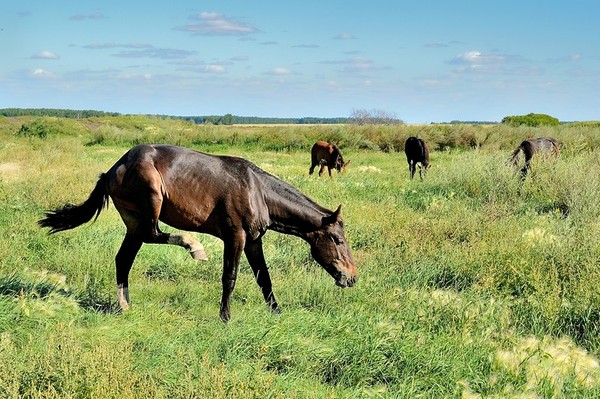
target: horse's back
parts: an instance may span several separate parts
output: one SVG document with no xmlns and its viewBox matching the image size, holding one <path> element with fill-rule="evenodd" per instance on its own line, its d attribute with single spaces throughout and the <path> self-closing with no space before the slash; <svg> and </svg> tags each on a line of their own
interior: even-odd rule
<svg viewBox="0 0 600 399">
<path fill-rule="evenodd" d="M 408 161 L 423 162 L 429 162 L 429 150 L 426 142 L 422 139 L 412 136 L 406 140 L 405 145 L 405 152 Z"/>
<path fill-rule="evenodd" d="M 543 154 L 549 154 L 557 157 L 560 151 L 558 142 L 555 138 L 539 137 L 541 138 L 536 138 L 524 140 L 517 149 L 521 148 L 524 153 L 527 160 L 532 158 L 534 154 L 538 153 Z"/>
<path fill-rule="evenodd" d="M 555 156 L 558 156 L 559 150 L 559 144 L 557 140 L 553 138 L 538 138 L 536 139 L 537 149 L 539 152 L 550 153 Z"/>
<path fill-rule="evenodd" d="M 255 216 L 251 209 L 259 210 L 263 207 L 260 202 L 261 194 L 256 171 L 261 170 L 242 158 L 212 155 L 180 147 L 165 145 L 141 145 L 130 149 L 109 171 L 109 192 L 115 206 L 122 214 L 128 212 L 139 212 L 149 208 L 155 209 L 160 204 L 160 219 L 174 227 L 185 230 L 197 230 L 197 226 L 204 225 L 202 231 L 213 233 L 218 230 L 222 215 L 214 210 L 222 208 L 233 214 L 242 215 L 251 219 Z"/>
<path fill-rule="evenodd" d="M 218 174 L 222 168 L 222 163 L 217 157 L 181 147 L 166 145 L 157 145 L 145 144 L 133 147 L 118 160 L 108 172 L 113 187 L 121 186 L 124 190 L 127 185 L 131 185 L 136 179 L 149 181 L 159 178 L 163 184 L 170 180 L 191 182 L 199 177 L 206 178 Z"/>
<path fill-rule="evenodd" d="M 334 146 L 329 143 L 325 141 L 316 141 L 311 150 L 311 155 L 314 161 L 315 160 L 320 160 L 325 159 L 327 158 L 327 154 L 331 154 L 333 152 Z"/>
</svg>

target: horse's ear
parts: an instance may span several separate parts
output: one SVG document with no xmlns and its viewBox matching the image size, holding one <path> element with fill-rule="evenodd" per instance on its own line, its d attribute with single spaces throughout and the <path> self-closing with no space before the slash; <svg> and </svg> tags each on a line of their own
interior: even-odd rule
<svg viewBox="0 0 600 399">
<path fill-rule="evenodd" d="M 351 161 L 346 161 L 348 162 L 344 162 L 342 166 L 341 172 L 344 173 L 346 172 L 347 168 L 349 165 Z"/>
<path fill-rule="evenodd" d="M 337 209 L 330 215 L 322 218 L 323 226 L 325 226 L 333 224 L 339 221 L 341 212 L 341 205 L 339 205 Z"/>
</svg>

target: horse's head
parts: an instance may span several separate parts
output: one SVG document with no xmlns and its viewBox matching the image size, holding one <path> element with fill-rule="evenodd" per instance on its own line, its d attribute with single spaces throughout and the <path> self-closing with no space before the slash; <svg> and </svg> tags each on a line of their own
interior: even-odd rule
<svg viewBox="0 0 600 399">
<path fill-rule="evenodd" d="M 347 168 L 349 165 L 351 161 L 347 161 L 345 162 L 342 160 L 339 170 L 342 174 L 346 172 Z"/>
<path fill-rule="evenodd" d="M 339 173 L 344 173 L 350 163 L 350 161 L 345 162 L 341 154 L 342 153 L 339 153 L 336 160 L 335 164 L 335 168 L 338 172 Z"/>
<path fill-rule="evenodd" d="M 334 278 L 337 285 L 341 287 L 349 287 L 354 285 L 356 281 L 356 269 L 343 229 L 343 222 L 340 217 L 341 205 L 337 210 L 330 215 L 323 218 L 321 228 L 309 234 L 308 238 L 311 248 L 311 253 L 314 259 Z"/>
</svg>

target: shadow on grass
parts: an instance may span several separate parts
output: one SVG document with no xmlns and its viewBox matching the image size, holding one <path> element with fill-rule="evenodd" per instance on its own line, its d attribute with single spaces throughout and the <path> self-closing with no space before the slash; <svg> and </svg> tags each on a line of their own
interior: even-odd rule
<svg viewBox="0 0 600 399">
<path fill-rule="evenodd" d="M 17 298 L 24 296 L 43 300 L 52 294 L 74 299 L 83 310 L 88 311 L 106 314 L 120 314 L 121 310 L 116 301 L 113 300 L 111 295 L 101 292 L 95 288 L 95 284 L 88 284 L 83 290 L 77 291 L 71 291 L 67 289 L 65 284 L 61 282 L 43 278 L 37 279 L 15 273 L 10 275 L 0 276 L 0 295 Z"/>
<path fill-rule="evenodd" d="M 475 281 L 473 276 L 463 271 L 459 271 L 443 268 L 432 273 L 427 279 L 426 284 L 430 287 L 436 289 L 451 289 L 460 292 L 468 289 L 472 287 Z"/>
<path fill-rule="evenodd" d="M 75 295 L 75 298 L 79 304 L 80 307 L 86 311 L 88 311 L 105 314 L 119 314 L 122 312 L 116 301 L 113 300 L 111 295 L 102 295 L 95 291 L 86 290 Z"/>
</svg>

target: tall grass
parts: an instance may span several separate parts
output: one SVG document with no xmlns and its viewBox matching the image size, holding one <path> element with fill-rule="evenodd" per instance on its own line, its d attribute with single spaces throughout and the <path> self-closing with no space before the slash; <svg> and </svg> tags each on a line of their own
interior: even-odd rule
<svg viewBox="0 0 600 399">
<path fill-rule="evenodd" d="M 42 137 L 16 134 L 25 120 L 0 120 L 0 281 L 0 397 L 13 398 L 191 398 L 498 397 L 600 397 L 600 299 L 598 257 L 600 176 L 590 172 L 599 168 L 597 126 L 563 126 L 550 130 L 497 126 L 247 127 L 197 126 L 184 122 L 142 117 L 78 120 L 78 134 L 53 133 Z M 342 203 L 346 230 L 360 274 L 357 286 L 341 291 L 310 256 L 307 245 L 297 238 L 270 232 L 264 238 L 265 253 L 283 315 L 270 315 L 244 259 L 234 294 L 231 323 L 225 325 L 218 320 L 222 242 L 208 236 L 200 236 L 211 259 L 197 264 L 182 250 L 169 246 L 144 246 L 137 257 L 131 275 L 132 310 L 121 314 L 114 303 L 114 257 L 125 231 L 114 207 L 104 211 L 96 223 L 49 237 L 35 225 L 45 210 L 70 202 L 82 202 L 89 194 L 99 173 L 108 169 L 131 145 L 143 142 L 169 142 L 205 151 L 244 156 L 332 209 Z M 523 183 L 505 162 L 513 148 L 526 136 L 555 136 L 564 144 L 558 160 L 535 160 L 532 174 Z M 352 163 L 346 174 L 320 178 L 308 175 L 308 150 L 317 138 L 336 141 Z M 420 135 L 432 143 L 432 166 L 425 181 L 409 180 L 406 162 L 400 151 L 407 135 Z M 74 121 L 62 121 L 52 126 L 67 126 Z"/>
</svg>

